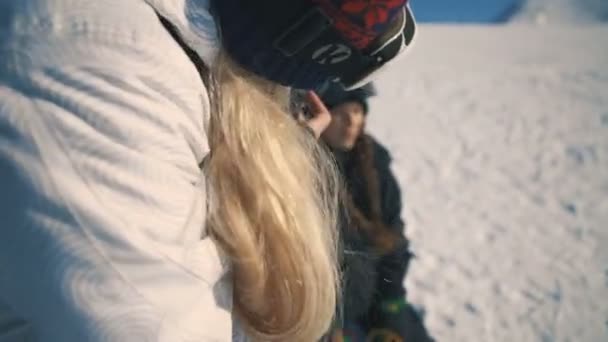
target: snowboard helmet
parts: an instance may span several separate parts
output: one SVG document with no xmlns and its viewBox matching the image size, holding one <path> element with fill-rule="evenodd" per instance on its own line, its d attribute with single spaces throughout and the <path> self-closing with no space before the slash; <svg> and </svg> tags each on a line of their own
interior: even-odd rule
<svg viewBox="0 0 608 342">
<path fill-rule="evenodd" d="M 223 47 L 236 62 L 257 75 L 287 86 L 306 89 L 315 89 L 327 81 L 338 81 L 348 88 L 354 88 L 368 82 L 370 77 L 408 49 L 416 32 L 415 20 L 405 0 L 212 0 L 212 10 L 219 26 Z"/>
</svg>

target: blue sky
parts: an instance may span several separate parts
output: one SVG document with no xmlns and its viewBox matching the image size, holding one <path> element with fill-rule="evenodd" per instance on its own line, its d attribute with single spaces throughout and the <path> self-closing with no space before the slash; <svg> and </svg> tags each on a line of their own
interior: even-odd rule
<svg viewBox="0 0 608 342">
<path fill-rule="evenodd" d="M 518 7 L 522 0 L 409 0 L 418 22 L 468 22 L 472 23 L 477 22 L 485 23 L 500 22 L 505 21 Z"/>
</svg>

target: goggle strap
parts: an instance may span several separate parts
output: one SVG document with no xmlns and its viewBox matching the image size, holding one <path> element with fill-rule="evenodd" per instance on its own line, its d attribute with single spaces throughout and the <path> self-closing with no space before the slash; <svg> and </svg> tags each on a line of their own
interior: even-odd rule
<svg viewBox="0 0 608 342">
<path fill-rule="evenodd" d="M 273 45 L 286 56 L 291 57 L 295 55 L 318 38 L 326 30 L 332 25 L 332 20 L 321 10 L 317 7 L 314 7 L 281 34 L 274 40 Z"/>
<path fill-rule="evenodd" d="M 321 18 L 325 16 L 320 8 L 318 8 L 314 11 L 308 12 L 306 16 L 289 27 L 275 39 L 274 44 L 275 48 L 288 57 L 303 61 L 315 62 L 329 74 L 336 75 L 345 75 L 356 74 L 373 67 L 376 63 L 376 59 L 365 55 L 346 41 L 332 25 L 325 25 L 328 23 Z M 311 25 L 322 25 L 323 29 L 310 30 Z"/>
</svg>

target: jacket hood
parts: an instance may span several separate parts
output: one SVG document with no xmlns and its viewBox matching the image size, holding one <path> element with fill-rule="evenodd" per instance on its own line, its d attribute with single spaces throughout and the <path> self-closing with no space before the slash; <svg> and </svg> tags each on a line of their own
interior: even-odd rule
<svg viewBox="0 0 608 342">
<path fill-rule="evenodd" d="M 220 49 L 220 43 L 219 32 L 214 19 L 210 12 L 210 0 L 144 0 L 162 16 L 175 26 L 186 44 L 197 53 L 208 66 L 212 65 Z"/>
</svg>

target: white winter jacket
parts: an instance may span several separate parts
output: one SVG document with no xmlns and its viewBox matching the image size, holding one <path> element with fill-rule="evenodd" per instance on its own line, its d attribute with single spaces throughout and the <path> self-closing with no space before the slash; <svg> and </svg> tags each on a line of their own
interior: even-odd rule
<svg viewBox="0 0 608 342">
<path fill-rule="evenodd" d="M 211 64 L 217 51 L 217 34 L 205 0 L 3 0 L 0 4 L 0 341 L 167 341 L 231 341 L 231 291 L 226 265 L 204 230 L 206 202 L 205 180 L 199 165 L 210 150 L 205 132 L 210 107 L 206 90 L 190 60 L 159 22 L 157 12 L 168 18 L 205 61 Z"/>
</svg>

